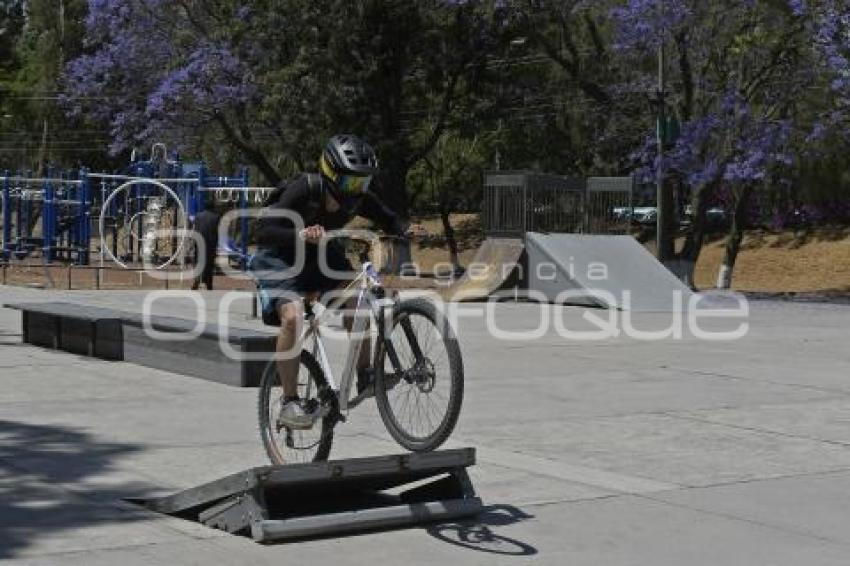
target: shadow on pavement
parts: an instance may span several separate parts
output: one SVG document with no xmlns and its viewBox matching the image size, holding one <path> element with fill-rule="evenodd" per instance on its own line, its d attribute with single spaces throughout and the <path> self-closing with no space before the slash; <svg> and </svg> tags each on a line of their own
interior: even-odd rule
<svg viewBox="0 0 850 566">
<path fill-rule="evenodd" d="M 484 508 L 482 512 L 473 520 L 439 524 L 427 528 L 427 532 L 432 536 L 444 542 L 467 549 L 488 553 L 515 556 L 529 556 L 537 554 L 537 549 L 527 543 L 495 533 L 491 527 L 501 527 L 511 525 L 534 517 L 511 505 L 492 505 Z"/>
<path fill-rule="evenodd" d="M 101 442 L 84 432 L 67 427 L 32 424 L 0 420 L 0 560 L 13 557 L 23 549 L 37 544 L 41 537 L 57 538 L 57 533 L 101 525 L 130 522 L 150 517 L 144 514 L 116 507 L 113 502 L 123 497 L 143 494 L 151 489 L 147 485 L 110 482 L 106 476 L 118 458 L 140 450 L 141 446 Z"/>
</svg>

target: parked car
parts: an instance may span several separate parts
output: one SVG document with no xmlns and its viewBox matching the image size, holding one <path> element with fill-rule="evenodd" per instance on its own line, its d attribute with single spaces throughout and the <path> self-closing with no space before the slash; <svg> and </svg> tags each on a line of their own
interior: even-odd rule
<svg viewBox="0 0 850 566">
<path fill-rule="evenodd" d="M 727 225 L 727 215 L 724 209 L 718 207 L 714 207 L 707 210 L 706 215 L 706 224 L 710 227 L 721 227 Z"/>
<path fill-rule="evenodd" d="M 628 222 L 632 220 L 633 216 L 633 207 L 616 207 L 612 209 L 611 217 L 616 221 L 623 222 Z"/>
<path fill-rule="evenodd" d="M 727 215 L 724 209 L 719 207 L 712 207 L 706 211 L 706 225 L 709 227 L 723 227 L 727 222 Z M 693 210 L 692 205 L 689 204 L 684 207 L 682 223 L 691 223 L 693 220 Z"/>
<path fill-rule="evenodd" d="M 657 207 L 637 207 L 633 209 L 633 222 L 640 224 L 652 224 L 656 222 L 657 218 Z"/>
</svg>

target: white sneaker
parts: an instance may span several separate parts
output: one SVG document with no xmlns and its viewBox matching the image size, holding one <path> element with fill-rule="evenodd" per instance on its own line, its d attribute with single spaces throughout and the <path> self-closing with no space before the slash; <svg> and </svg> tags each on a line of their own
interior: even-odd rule
<svg viewBox="0 0 850 566">
<path fill-rule="evenodd" d="M 281 401 L 281 409 L 277 419 L 278 425 L 291 429 L 298 430 L 304 430 L 312 428 L 314 420 L 312 415 L 308 414 L 304 409 L 299 399 L 287 402 Z"/>
</svg>

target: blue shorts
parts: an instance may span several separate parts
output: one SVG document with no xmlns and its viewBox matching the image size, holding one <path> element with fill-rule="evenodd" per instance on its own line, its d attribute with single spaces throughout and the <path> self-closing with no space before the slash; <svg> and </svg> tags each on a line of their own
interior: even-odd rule
<svg viewBox="0 0 850 566">
<path fill-rule="evenodd" d="M 248 268 L 256 281 L 262 306 L 262 317 L 265 324 L 276 326 L 280 326 L 279 309 L 280 305 L 300 299 L 310 293 L 325 293 L 335 289 L 351 279 L 333 277 L 334 274 L 323 273 L 317 258 L 308 256 L 301 272 L 285 273 L 292 268 L 291 264 L 269 249 L 260 248 L 248 263 Z M 352 266 L 341 249 L 328 246 L 327 251 L 327 265 L 336 272 L 353 272 Z"/>
</svg>

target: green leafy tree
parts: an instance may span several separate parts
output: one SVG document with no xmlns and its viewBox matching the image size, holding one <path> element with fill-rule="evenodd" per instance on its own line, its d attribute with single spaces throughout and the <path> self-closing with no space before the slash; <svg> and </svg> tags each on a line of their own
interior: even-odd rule
<svg viewBox="0 0 850 566">
<path fill-rule="evenodd" d="M 114 152 L 125 151 L 137 145 L 160 140 L 189 151 L 215 139 L 249 162 L 271 183 L 276 183 L 294 170 L 313 168 L 323 140 L 336 131 L 358 132 L 377 145 L 384 173 L 379 186 L 389 204 L 403 215 L 408 215 L 407 174 L 431 150 L 481 85 L 486 63 L 498 43 L 502 12 L 495 2 L 473 1 L 463 2 L 388 0 L 345 1 L 341 0 L 259 0 L 250 4 L 207 0 L 138 0 L 90 3 L 86 35 L 93 50 L 69 64 L 65 86 L 73 112 L 90 115 L 110 123 Z M 100 92 L 113 93 L 105 101 L 95 100 Z"/>
<path fill-rule="evenodd" d="M 475 199 L 480 199 L 483 174 L 489 163 L 495 140 L 495 135 L 482 134 L 465 137 L 453 131 L 441 137 L 430 154 L 423 159 L 411 172 L 411 185 L 418 194 L 430 200 L 430 204 L 437 209 L 442 225 L 451 263 L 456 274 L 462 269 L 459 259 L 459 247 L 454 226 L 451 221 L 451 214 L 461 209 L 469 209 L 468 203 Z"/>
<path fill-rule="evenodd" d="M 3 111 L 6 118 L 3 123 L 4 159 L 8 167 L 23 166 L 43 173 L 49 165 L 72 165 L 94 153 L 102 155 L 106 140 L 96 138 L 98 133 L 66 118 L 59 104 L 59 84 L 62 70 L 66 61 L 82 52 L 83 23 L 88 3 L 84 0 L 29 0 L 17 2 L 8 2 L 2 11 L 7 22 L 4 26 L 3 43 L 2 91 L 5 98 Z"/>
<path fill-rule="evenodd" d="M 18 53 L 18 45 L 24 23 L 24 9 L 22 0 L 5 0 L 0 3 L 0 164 L 8 162 L 8 157 L 14 150 L 16 139 L 13 133 L 16 124 L 17 104 L 15 93 L 15 85 L 21 62 Z"/>
</svg>

